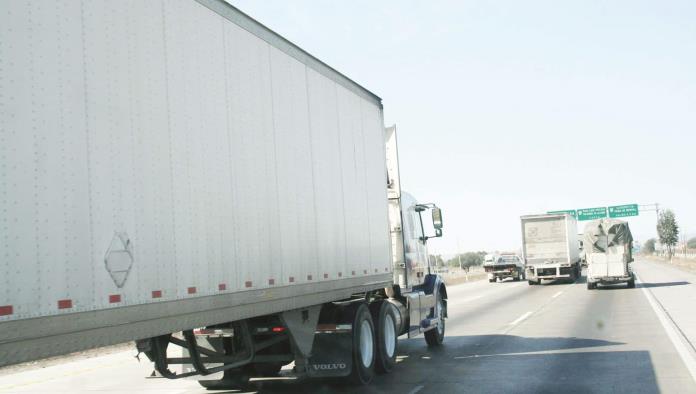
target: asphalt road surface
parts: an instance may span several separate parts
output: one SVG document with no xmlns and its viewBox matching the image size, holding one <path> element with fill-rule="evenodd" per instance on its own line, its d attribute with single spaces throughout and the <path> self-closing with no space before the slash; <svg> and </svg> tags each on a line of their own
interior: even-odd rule
<svg viewBox="0 0 696 394">
<path fill-rule="evenodd" d="M 696 275 L 646 261 L 639 261 L 633 266 L 640 278 L 636 289 L 619 286 L 587 291 L 584 278 L 573 284 L 551 284 L 529 287 L 526 282 L 489 283 L 482 281 L 449 287 L 449 316 L 445 344 L 437 350 L 427 349 L 423 337 L 399 340 L 399 363 L 391 374 L 380 376 L 368 387 L 343 387 L 327 381 L 297 381 L 290 379 L 253 381 L 249 390 L 276 393 L 313 392 L 398 393 L 403 394 L 460 392 L 482 392 L 547 393 L 567 392 L 696 393 Z M 122 351 L 111 354 L 87 359 L 71 359 L 53 366 L 31 369 L 0 375 L 0 393 L 206 393 L 194 380 L 173 381 L 148 377 L 153 367 L 147 362 L 134 360 L 135 351 Z"/>
</svg>

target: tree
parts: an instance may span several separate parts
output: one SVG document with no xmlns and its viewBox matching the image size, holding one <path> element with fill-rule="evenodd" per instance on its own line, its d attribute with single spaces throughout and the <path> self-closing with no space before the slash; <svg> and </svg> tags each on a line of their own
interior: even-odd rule
<svg viewBox="0 0 696 394">
<path fill-rule="evenodd" d="M 668 257 L 671 259 L 674 253 L 674 248 L 678 241 L 679 229 L 674 213 L 668 209 L 660 212 L 657 227 L 658 236 L 661 244 L 667 248 Z"/>
<path fill-rule="evenodd" d="M 642 252 L 647 254 L 651 254 L 655 252 L 655 246 L 656 240 L 655 238 L 651 238 L 646 241 L 643 245 L 641 251 Z"/>
<path fill-rule="evenodd" d="M 690 249 L 696 249 L 696 237 L 692 237 L 694 238 L 690 238 L 687 243 L 687 247 Z"/>
<path fill-rule="evenodd" d="M 481 252 L 467 252 L 462 254 L 461 254 L 454 257 L 447 262 L 448 266 L 460 267 L 460 261 L 461 263 L 461 268 L 467 268 L 480 265 L 483 263 L 485 252 L 482 255 Z"/>
<path fill-rule="evenodd" d="M 431 265 L 437 267 L 442 267 L 446 264 L 445 263 L 441 255 L 430 255 L 429 257 Z"/>
</svg>

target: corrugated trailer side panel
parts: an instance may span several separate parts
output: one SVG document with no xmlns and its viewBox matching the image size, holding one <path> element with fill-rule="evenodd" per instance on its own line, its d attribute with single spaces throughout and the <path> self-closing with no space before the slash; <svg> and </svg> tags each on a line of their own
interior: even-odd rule
<svg viewBox="0 0 696 394">
<path fill-rule="evenodd" d="M 345 287 L 388 280 L 390 268 L 382 113 L 378 99 L 372 100 L 304 62 L 195 1 L 11 2 L 0 9 L 0 138 L 2 206 L 0 213 L 0 307 L 5 306 L 0 322 L 171 301 L 359 277 Z M 224 308 L 224 300 L 205 303 Z M 266 294 L 266 298 L 280 297 L 282 292 Z M 342 280 L 330 286 L 342 288 Z"/>
<path fill-rule="evenodd" d="M 569 253 L 568 254 L 569 262 L 574 263 L 579 261 L 579 253 L 578 234 L 577 221 L 572 215 L 566 215 L 566 234 L 568 242 Z"/>
</svg>

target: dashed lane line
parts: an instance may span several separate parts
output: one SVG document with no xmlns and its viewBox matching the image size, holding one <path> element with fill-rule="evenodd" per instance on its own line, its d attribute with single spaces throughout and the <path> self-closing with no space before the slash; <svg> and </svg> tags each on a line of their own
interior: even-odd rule
<svg viewBox="0 0 696 394">
<path fill-rule="evenodd" d="M 508 324 L 511 326 L 514 326 L 520 323 L 532 315 L 532 311 L 528 311 L 512 322 Z"/>
<path fill-rule="evenodd" d="M 415 388 L 408 392 L 408 394 L 415 394 L 417 393 L 424 388 L 424 385 L 418 385 L 420 386 L 416 386 Z"/>
</svg>

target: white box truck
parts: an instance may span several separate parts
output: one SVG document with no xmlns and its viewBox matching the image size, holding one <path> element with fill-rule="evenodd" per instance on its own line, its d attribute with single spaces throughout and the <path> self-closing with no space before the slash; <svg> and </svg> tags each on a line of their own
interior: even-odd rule
<svg viewBox="0 0 696 394">
<path fill-rule="evenodd" d="M 424 334 L 428 345 L 440 345 L 444 336 L 447 292 L 441 277 L 431 274 L 426 246 L 428 238 L 441 235 L 441 212 L 434 204 L 420 204 L 400 189 L 395 128 L 384 129 L 380 98 L 222 0 L 97 1 L 11 1 L 0 5 L 0 299 L 0 366 L 133 340 L 167 379 L 206 374 L 220 378 L 201 381 L 208 387 L 237 387 L 251 376 L 275 375 L 283 365 L 294 362 L 296 374 L 312 377 L 348 377 L 362 384 L 371 381 L 374 371 L 387 372 L 395 365 L 397 336 Z M 189 366 L 181 373 L 172 372 L 179 365 Z"/>
<path fill-rule="evenodd" d="M 521 217 L 523 259 L 526 267 L 526 275 L 529 285 L 541 284 L 542 280 L 561 280 L 573 283 L 581 274 L 581 269 L 578 246 L 576 221 L 574 217 L 568 214 L 541 214 L 539 215 L 527 215 Z"/>
<path fill-rule="evenodd" d="M 632 253 L 632 236 L 628 223 L 624 221 L 613 219 L 600 219 L 588 223 L 585 228 L 584 235 L 584 246 L 586 251 L 587 269 L 587 290 L 595 289 L 598 284 L 607 284 L 626 283 L 629 288 L 635 288 L 635 277 L 630 264 L 633 260 Z"/>
</svg>

